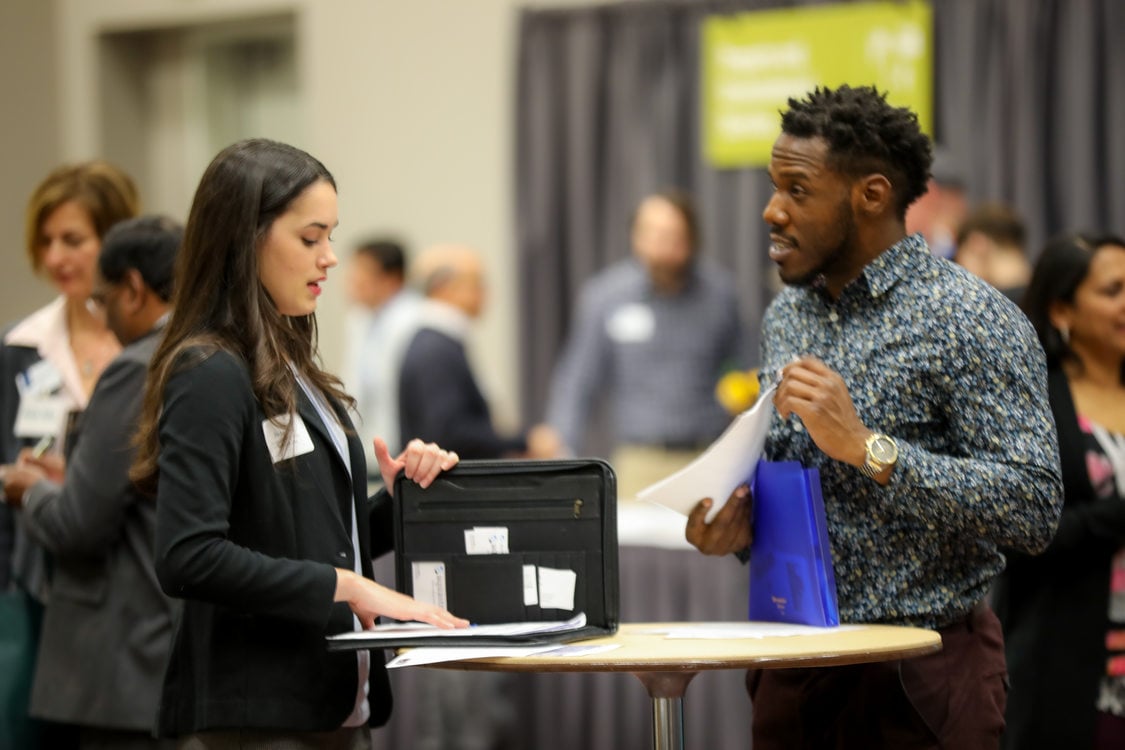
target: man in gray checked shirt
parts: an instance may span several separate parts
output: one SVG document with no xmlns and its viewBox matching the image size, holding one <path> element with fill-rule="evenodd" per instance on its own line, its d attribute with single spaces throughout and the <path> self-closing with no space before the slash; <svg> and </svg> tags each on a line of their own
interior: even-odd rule
<svg viewBox="0 0 1125 750">
<path fill-rule="evenodd" d="M 674 190 L 646 196 L 635 212 L 632 229 L 633 256 L 614 265 L 587 281 L 580 294 L 567 345 L 554 374 L 547 417 L 572 453 L 590 452 L 583 442 L 594 406 L 604 402 L 613 427 L 611 460 L 618 476 L 618 496 L 624 499 L 689 462 L 727 426 L 730 417 L 715 398 L 715 385 L 725 370 L 749 365 L 749 347 L 735 288 L 728 273 L 696 258 L 697 238 L 695 214 L 689 197 Z"/>
</svg>

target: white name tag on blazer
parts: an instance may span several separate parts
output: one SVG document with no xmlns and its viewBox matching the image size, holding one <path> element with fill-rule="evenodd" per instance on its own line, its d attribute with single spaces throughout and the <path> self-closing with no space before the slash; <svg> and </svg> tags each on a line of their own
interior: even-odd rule
<svg viewBox="0 0 1125 750">
<path fill-rule="evenodd" d="M 291 415 L 282 415 L 274 421 L 268 419 L 263 421 L 262 426 L 265 439 L 273 461 L 275 463 L 309 453 L 315 449 L 306 425 L 300 416 L 296 416 L 289 439 L 285 441 L 285 430 L 291 420 Z"/>
<path fill-rule="evenodd" d="M 62 375 L 51 362 L 41 359 L 16 376 L 17 389 L 21 396 L 32 395 L 39 395 L 43 396 L 53 393 L 63 386 Z"/>
<path fill-rule="evenodd" d="M 37 393 L 29 393 L 21 396 L 13 431 L 18 438 L 38 438 L 44 436 L 61 436 L 64 432 L 68 415 L 73 405 L 69 397 L 62 395 L 45 395 Z"/>
</svg>

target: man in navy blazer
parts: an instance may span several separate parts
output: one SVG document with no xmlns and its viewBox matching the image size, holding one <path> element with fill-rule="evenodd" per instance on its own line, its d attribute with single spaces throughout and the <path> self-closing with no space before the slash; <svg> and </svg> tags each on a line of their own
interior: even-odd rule
<svg viewBox="0 0 1125 750">
<path fill-rule="evenodd" d="M 465 349 L 465 340 L 473 322 L 482 313 L 486 297 L 482 261 L 476 250 L 460 245 L 437 245 L 426 249 L 416 260 L 414 274 L 426 295 L 418 315 L 418 329 L 406 348 L 399 376 L 399 408 L 400 436 L 403 443 L 414 438 L 437 443 L 447 450 L 453 450 L 463 459 L 492 459 L 508 457 L 553 458 L 560 453 L 561 441 L 554 429 L 546 425 L 538 425 L 519 435 L 503 435 L 494 428 L 487 402 L 473 374 Z"/>
<path fill-rule="evenodd" d="M 51 597 L 46 608 L 30 707 L 32 716 L 79 726 L 82 744 L 131 739 L 130 747 L 164 746 L 152 737 L 163 676 L 179 604 L 162 593 L 154 571 L 155 502 L 137 491 L 127 475 L 135 453 L 130 441 L 137 422 L 149 362 L 169 311 L 174 258 L 182 237 L 182 228 L 166 218 L 151 216 L 121 222 L 106 235 L 99 259 L 99 277 L 90 303 L 104 310 L 108 325 L 125 347 L 100 377 L 76 432 L 65 464 L 55 456 L 35 457 L 26 449 L 18 464 L 8 468 L 3 490 L 8 503 L 21 509 L 19 523 L 54 556 Z"/>
</svg>

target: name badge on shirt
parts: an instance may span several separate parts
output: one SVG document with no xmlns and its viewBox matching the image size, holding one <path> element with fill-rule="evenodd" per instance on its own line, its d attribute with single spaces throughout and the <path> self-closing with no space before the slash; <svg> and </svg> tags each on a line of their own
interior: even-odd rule
<svg viewBox="0 0 1125 750">
<path fill-rule="evenodd" d="M 63 386 L 62 376 L 58 369 L 50 362 L 46 360 L 40 360 L 16 376 L 16 385 L 21 398 L 28 395 L 45 395 L 55 392 Z"/>
<path fill-rule="evenodd" d="M 299 416 L 295 416 L 295 420 L 289 439 L 285 441 L 285 430 L 293 415 L 281 415 L 275 422 L 268 419 L 263 421 L 262 426 L 264 435 L 272 460 L 276 463 L 310 453 L 314 450 L 314 445 L 305 423 Z"/>
<path fill-rule="evenodd" d="M 31 392 L 21 396 L 14 427 L 14 434 L 20 438 L 39 438 L 45 436 L 63 436 L 68 417 L 73 404 L 70 398 L 65 395 L 53 395 Z"/>
<path fill-rule="evenodd" d="M 653 337 L 655 330 L 655 318 L 652 310 L 647 304 L 633 303 L 618 307 L 609 317 L 606 324 L 606 330 L 611 339 L 620 343 L 636 343 L 648 341 Z"/>
</svg>

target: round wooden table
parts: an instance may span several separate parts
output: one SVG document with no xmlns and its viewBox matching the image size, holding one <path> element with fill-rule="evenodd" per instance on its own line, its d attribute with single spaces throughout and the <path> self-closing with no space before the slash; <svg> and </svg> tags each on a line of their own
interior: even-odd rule
<svg viewBox="0 0 1125 750">
<path fill-rule="evenodd" d="M 521 672 L 629 672 L 643 683 L 653 703 L 653 747 L 657 750 L 681 750 L 683 746 L 683 698 L 689 682 L 699 671 L 721 669 L 817 667 L 897 660 L 928 654 L 941 650 L 941 636 L 933 630 L 885 625 L 855 625 L 824 629 L 814 634 L 735 638 L 667 638 L 669 632 L 706 634 L 708 630 L 743 627 L 748 623 L 624 623 L 614 636 L 581 641 L 580 646 L 612 644 L 614 649 L 586 655 L 542 654 L 519 657 L 503 657 L 439 663 L 428 666 L 450 669 Z"/>
</svg>

